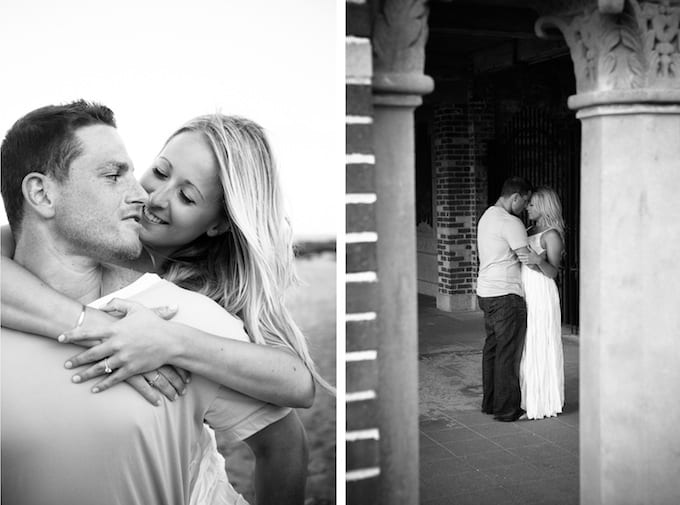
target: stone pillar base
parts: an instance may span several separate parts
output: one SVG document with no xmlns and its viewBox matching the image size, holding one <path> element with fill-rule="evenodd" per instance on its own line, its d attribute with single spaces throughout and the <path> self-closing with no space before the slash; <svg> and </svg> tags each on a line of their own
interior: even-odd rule
<svg viewBox="0 0 680 505">
<path fill-rule="evenodd" d="M 437 309 L 448 312 L 470 311 L 474 311 L 478 310 L 477 299 L 476 295 L 472 294 L 458 294 L 450 295 L 438 293 L 436 301 L 437 303 Z"/>
</svg>

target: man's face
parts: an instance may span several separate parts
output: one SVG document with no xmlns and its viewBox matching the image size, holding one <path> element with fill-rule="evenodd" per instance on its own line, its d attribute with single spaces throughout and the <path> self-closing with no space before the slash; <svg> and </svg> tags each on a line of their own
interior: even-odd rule
<svg viewBox="0 0 680 505">
<path fill-rule="evenodd" d="M 58 189 L 55 220 L 58 231 L 72 253 L 87 256 L 102 261 L 136 258 L 142 252 L 139 237 L 141 209 L 148 196 L 133 175 L 133 164 L 116 129 L 106 125 L 90 125 L 77 130 L 75 135 L 81 145 L 82 153 L 71 164 L 67 179 L 56 185 Z"/>
<path fill-rule="evenodd" d="M 511 203 L 511 210 L 514 215 L 520 216 L 527 206 L 527 205 L 531 198 L 531 191 L 525 195 L 521 195 L 518 193 L 513 194 L 513 197 Z"/>
</svg>

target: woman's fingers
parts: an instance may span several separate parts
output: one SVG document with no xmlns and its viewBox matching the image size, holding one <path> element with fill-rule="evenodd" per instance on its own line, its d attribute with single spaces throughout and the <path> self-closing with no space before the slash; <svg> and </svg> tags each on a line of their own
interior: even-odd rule
<svg viewBox="0 0 680 505">
<path fill-rule="evenodd" d="M 112 370 L 111 365 L 103 361 L 99 361 L 101 362 L 96 363 L 85 370 L 80 372 L 72 377 L 72 381 L 75 383 L 82 383 L 92 379 L 99 376 L 108 374 L 106 366 L 108 365 L 110 370 Z"/>
<path fill-rule="evenodd" d="M 109 374 L 103 379 L 93 386 L 91 390 L 94 393 L 98 393 L 104 391 L 117 384 L 126 380 L 130 379 L 129 374 L 126 374 L 122 368 L 116 370 Z"/>
<path fill-rule="evenodd" d="M 191 381 L 191 372 L 188 371 L 182 368 L 177 367 L 173 367 L 173 368 L 180 376 L 182 380 L 185 384 L 189 384 Z"/>
<path fill-rule="evenodd" d="M 150 309 L 160 317 L 166 320 L 172 319 L 176 315 L 178 311 L 178 305 L 174 305 L 170 306 L 161 306 Z"/>
<path fill-rule="evenodd" d="M 79 327 L 59 335 L 57 339 L 60 343 L 70 343 L 89 340 L 100 340 L 108 338 L 112 335 L 112 331 L 108 328 L 96 328 L 88 329 L 83 327 Z"/>
<path fill-rule="evenodd" d="M 158 370 L 166 379 L 170 384 L 177 394 L 182 395 L 184 394 L 186 386 L 184 380 L 175 367 L 171 366 L 165 365 Z"/>
<path fill-rule="evenodd" d="M 177 398 L 178 394 L 174 387 L 172 385 L 160 371 L 145 373 L 144 376 L 150 384 L 154 387 L 170 400 L 174 400 Z"/>
<path fill-rule="evenodd" d="M 65 368 L 70 369 L 91 363 L 102 361 L 101 365 L 103 365 L 103 360 L 113 354 L 113 349 L 111 349 L 107 342 L 105 342 L 84 351 L 74 356 L 65 362 Z"/>
<path fill-rule="evenodd" d="M 146 381 L 144 377 L 140 375 L 137 375 L 132 377 L 128 378 L 126 382 L 132 387 L 150 403 L 156 406 L 160 405 L 161 401 L 161 398 L 158 392 Z"/>
<path fill-rule="evenodd" d="M 108 313 L 113 312 L 117 312 L 124 315 L 130 312 L 144 308 L 145 308 L 142 304 L 130 300 L 126 300 L 118 298 L 113 298 L 108 303 L 99 309 Z"/>
</svg>

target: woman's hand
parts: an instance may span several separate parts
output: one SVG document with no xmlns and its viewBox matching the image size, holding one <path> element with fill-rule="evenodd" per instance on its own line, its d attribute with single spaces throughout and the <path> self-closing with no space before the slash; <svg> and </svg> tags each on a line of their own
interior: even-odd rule
<svg viewBox="0 0 680 505">
<path fill-rule="evenodd" d="M 544 260 L 543 257 L 537 254 L 530 248 L 528 248 L 528 252 L 522 252 L 524 251 L 517 252 L 517 256 L 520 262 L 525 265 L 529 266 L 534 265 L 539 265 Z"/>
<path fill-rule="evenodd" d="M 81 343 L 87 341 L 98 341 L 98 344 L 68 360 L 65 364 L 66 368 L 73 368 L 88 364 L 93 364 L 89 368 L 73 377 L 73 382 L 80 383 L 107 373 L 107 368 L 112 371 L 101 381 L 92 388 L 93 392 L 103 391 L 136 375 L 143 374 L 147 381 L 171 399 L 184 392 L 185 385 L 189 380 L 189 374 L 183 370 L 172 367 L 163 367 L 169 360 L 171 343 L 168 337 L 166 318 L 173 317 L 177 309 L 148 309 L 140 304 L 127 300 L 115 299 L 101 309 L 105 312 L 123 314 L 122 319 L 106 327 L 92 328 L 79 327 L 66 333 L 59 337 L 60 342 Z M 148 397 L 136 388 L 143 396 Z"/>
<path fill-rule="evenodd" d="M 186 394 L 186 385 L 190 380 L 190 374 L 183 370 L 169 365 L 165 365 L 159 369 L 151 372 L 131 377 L 124 381 L 130 385 L 148 401 L 156 406 L 160 405 L 160 397 L 157 391 L 166 396 L 169 400 L 174 401 L 180 395 Z M 108 389 L 120 381 L 109 380 L 110 376 L 101 381 L 92 388 L 92 393 L 97 393 Z"/>
</svg>

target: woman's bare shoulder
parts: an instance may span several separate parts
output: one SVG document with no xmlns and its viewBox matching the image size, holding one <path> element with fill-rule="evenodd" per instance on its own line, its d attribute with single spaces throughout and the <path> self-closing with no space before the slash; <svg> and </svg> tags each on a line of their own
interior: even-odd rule
<svg viewBox="0 0 680 505">
<path fill-rule="evenodd" d="M 544 249 L 558 249 L 561 251 L 564 247 L 564 243 L 562 238 L 560 234 L 556 229 L 552 228 L 544 232 L 541 237 L 541 244 Z"/>
</svg>

